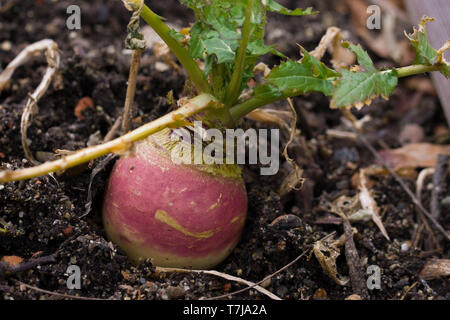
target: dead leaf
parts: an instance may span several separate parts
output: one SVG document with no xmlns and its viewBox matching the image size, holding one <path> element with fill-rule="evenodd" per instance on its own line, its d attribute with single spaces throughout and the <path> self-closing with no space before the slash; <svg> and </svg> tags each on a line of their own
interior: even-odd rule
<svg viewBox="0 0 450 320">
<path fill-rule="evenodd" d="M 343 38 L 342 33 L 340 28 L 334 27 L 330 27 L 322 38 L 319 44 L 310 54 L 320 61 L 327 50 L 332 54 L 332 64 L 335 69 L 343 68 L 351 65 L 355 62 L 356 58 L 354 54 L 349 50 L 341 46 L 341 41 Z"/>
<path fill-rule="evenodd" d="M 429 261 L 428 261 L 420 273 L 419 277 L 425 280 L 430 280 L 450 276 L 450 259 L 433 259 Z"/>
<path fill-rule="evenodd" d="M 336 265 L 336 259 L 340 256 L 340 251 L 339 247 L 342 246 L 344 237 L 342 237 L 336 241 L 332 239 L 320 240 L 314 243 L 313 252 L 318 261 L 321 266 L 324 273 L 332 279 L 337 284 L 342 286 L 346 285 L 349 281 L 349 279 L 345 277 L 340 277 L 337 272 Z"/>
<path fill-rule="evenodd" d="M 265 63 L 261 62 L 255 66 L 253 71 L 256 76 L 259 73 L 263 73 L 264 77 L 266 77 L 270 74 L 271 70 Z"/>
<path fill-rule="evenodd" d="M 360 193 L 353 197 L 351 197 L 344 195 L 336 199 L 333 203 L 329 203 L 329 211 L 336 214 L 343 219 L 347 219 L 352 222 L 366 222 L 372 220 L 377 226 L 388 241 L 390 239 L 379 215 L 379 209 L 368 187 L 368 181 L 366 177 L 365 169 L 361 169 L 359 175 L 359 187 Z"/>
<path fill-rule="evenodd" d="M 406 46 L 404 40 L 399 41 L 395 36 L 398 27 L 396 21 L 399 16 L 400 9 L 395 12 L 385 7 L 383 13 L 383 26 L 381 35 L 375 37 L 369 30 L 366 25 L 368 16 L 367 9 L 369 5 L 368 1 L 364 0 L 346 0 L 347 6 L 349 7 L 351 15 L 351 21 L 357 35 L 362 38 L 367 46 L 378 55 L 383 58 L 390 58 L 398 63 L 402 65 L 406 65 L 412 62 L 411 59 L 412 58 L 410 46 Z"/>
<path fill-rule="evenodd" d="M 434 167 L 436 163 L 439 154 L 450 155 L 450 145 L 435 145 L 428 143 L 416 143 L 407 145 L 401 148 L 384 150 L 379 151 L 378 153 L 388 165 L 394 168 L 415 167 Z"/>
<path fill-rule="evenodd" d="M 157 59 L 161 59 L 163 64 L 169 66 L 179 73 L 181 73 L 181 71 L 180 67 L 176 64 L 175 59 L 175 57 L 167 45 L 163 42 L 155 42 L 152 48 L 154 54 Z M 168 68 L 162 66 L 161 62 L 157 67 L 160 70 L 166 71 Z"/>
<path fill-rule="evenodd" d="M 359 197 L 362 208 L 364 210 L 369 214 L 370 214 L 373 221 L 381 231 L 384 237 L 388 240 L 390 239 L 384 226 L 379 215 L 379 209 L 367 186 L 367 182 L 365 173 L 363 168 L 360 172 L 360 192 Z"/>
<path fill-rule="evenodd" d="M 289 130 L 289 126 L 287 122 L 277 114 L 277 110 L 267 109 L 256 109 L 246 115 L 247 118 L 255 121 L 267 124 L 275 125 L 282 129 L 284 129 Z M 275 112 L 270 112 L 273 111 Z"/>
<path fill-rule="evenodd" d="M 367 183 L 367 188 L 370 190 L 375 183 L 366 177 L 370 176 L 378 176 L 382 175 L 385 176 L 389 176 L 392 174 L 387 169 L 380 167 L 370 167 L 363 170 L 365 170 L 366 178 L 368 179 Z M 398 168 L 394 169 L 394 172 L 398 175 L 403 178 L 408 178 L 414 180 L 417 178 L 418 174 L 416 170 L 414 168 L 410 167 L 400 167 L 402 168 Z M 359 186 L 359 179 L 357 185 Z M 359 173 L 358 175 L 358 180 L 359 178 Z"/>
</svg>

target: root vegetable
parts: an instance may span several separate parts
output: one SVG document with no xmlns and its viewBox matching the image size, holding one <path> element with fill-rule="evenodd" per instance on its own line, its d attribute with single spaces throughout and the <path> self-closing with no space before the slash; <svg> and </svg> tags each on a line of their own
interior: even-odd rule
<svg viewBox="0 0 450 320">
<path fill-rule="evenodd" d="M 131 155 L 122 157 L 114 166 L 105 194 L 103 210 L 103 218 L 107 235 L 136 263 L 149 257 L 156 266 L 201 269 L 211 268 L 223 261 L 237 244 L 244 225 L 247 209 L 247 198 L 239 167 L 232 165 L 196 165 L 174 164 L 168 149 L 158 142 L 160 135 L 154 135 L 136 144 Z"/>
</svg>

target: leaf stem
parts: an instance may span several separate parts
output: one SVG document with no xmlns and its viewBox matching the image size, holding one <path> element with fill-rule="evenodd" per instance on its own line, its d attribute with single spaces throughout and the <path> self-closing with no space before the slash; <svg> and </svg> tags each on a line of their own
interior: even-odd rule
<svg viewBox="0 0 450 320">
<path fill-rule="evenodd" d="M 189 53 L 170 33 L 171 29 L 163 22 L 159 16 L 152 11 L 149 7 L 144 4 L 141 16 L 146 23 L 153 28 L 156 33 L 161 37 L 183 66 L 199 93 L 211 93 L 211 89 L 210 86 L 205 78 L 203 73 Z"/>
<path fill-rule="evenodd" d="M 122 154 L 126 152 L 131 148 L 133 143 L 170 126 L 179 126 L 183 123 L 185 119 L 212 106 L 216 99 L 212 96 L 208 94 L 202 94 L 190 100 L 183 106 L 176 110 L 169 113 L 164 116 L 142 126 L 114 140 L 88 148 L 83 149 L 54 161 L 44 163 L 38 166 L 21 169 L 15 171 L 11 170 L 0 171 L 0 183 L 28 179 L 77 166 L 81 164 L 100 157 L 109 153 L 118 153 Z"/>
<path fill-rule="evenodd" d="M 230 115 L 234 123 L 235 121 L 256 109 L 276 101 L 285 99 L 290 96 L 269 96 L 264 98 L 255 96 L 237 105 L 230 109 Z"/>
<path fill-rule="evenodd" d="M 401 78 L 410 76 L 424 73 L 428 72 L 439 71 L 441 67 L 441 65 L 434 65 L 430 66 L 422 65 L 412 65 L 407 67 L 397 68 L 395 69 L 397 72 L 398 77 Z"/>
<path fill-rule="evenodd" d="M 246 54 L 252 28 L 251 21 L 253 9 L 254 0 L 248 0 L 245 20 L 242 31 L 242 37 L 238 51 L 235 59 L 234 68 L 231 80 L 226 90 L 225 97 L 225 105 L 230 106 L 236 101 L 239 96 L 240 92 L 243 72 L 245 61 Z"/>
</svg>

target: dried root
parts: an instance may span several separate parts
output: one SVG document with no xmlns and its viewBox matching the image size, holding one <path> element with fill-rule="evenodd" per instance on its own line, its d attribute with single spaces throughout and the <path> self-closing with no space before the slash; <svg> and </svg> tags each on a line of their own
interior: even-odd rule
<svg viewBox="0 0 450 320">
<path fill-rule="evenodd" d="M 15 70 L 20 66 L 26 63 L 34 56 L 38 53 L 44 51 L 46 56 L 48 66 L 41 82 L 34 92 L 30 94 L 23 113 L 21 121 L 21 139 L 26 158 L 33 164 L 38 164 L 39 162 L 34 159 L 29 148 L 27 134 L 27 129 L 31 122 L 32 116 L 38 112 L 38 107 L 37 103 L 47 90 L 60 64 L 60 56 L 57 43 L 50 39 L 45 39 L 28 46 L 12 61 L 0 75 L 0 93 L 12 76 Z"/>
</svg>

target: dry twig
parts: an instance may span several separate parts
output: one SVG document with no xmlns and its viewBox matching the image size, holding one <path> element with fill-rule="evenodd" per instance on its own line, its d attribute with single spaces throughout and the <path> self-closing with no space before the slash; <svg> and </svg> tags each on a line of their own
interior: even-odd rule
<svg viewBox="0 0 450 320">
<path fill-rule="evenodd" d="M 265 295 L 274 300 L 283 300 L 269 291 L 259 286 L 259 285 L 241 278 L 237 277 L 213 270 L 192 270 L 188 269 L 170 268 L 157 267 L 155 272 L 164 272 L 171 273 L 175 272 L 186 273 L 195 273 L 206 274 L 216 276 L 232 281 L 249 286 L 261 293 Z"/>
<path fill-rule="evenodd" d="M 345 245 L 345 253 L 347 264 L 349 268 L 349 274 L 353 292 L 357 294 L 361 297 L 365 299 L 369 298 L 369 295 L 365 279 L 365 274 L 363 268 L 353 237 L 353 229 L 348 219 L 343 219 L 344 232 L 346 236 Z"/>
<path fill-rule="evenodd" d="M 134 50 L 132 55 L 127 90 L 124 110 L 123 114 L 122 127 L 122 134 L 126 133 L 130 130 L 133 114 L 133 107 L 136 88 L 137 77 L 140 64 L 140 60 L 142 52 L 142 48 Z"/>
<path fill-rule="evenodd" d="M 312 247 L 312 245 L 308 245 L 309 249 L 304 251 L 298 256 L 293 260 L 284 266 L 273 273 L 267 276 L 261 280 L 252 285 L 242 289 L 226 294 L 210 298 L 205 299 L 208 300 L 215 300 L 227 298 L 234 295 L 247 291 L 251 289 L 255 286 L 259 285 L 270 279 L 287 269 L 298 261 L 303 257 L 309 252 L 311 251 Z M 334 236 L 335 232 L 332 232 L 332 233 L 322 238 L 321 240 L 325 240 L 330 238 Z"/>
<path fill-rule="evenodd" d="M 433 241 L 436 248 L 441 248 L 438 241 L 424 214 L 418 208 L 416 210 L 418 217 L 422 222 L 415 231 L 412 238 L 412 243 L 413 247 L 418 247 L 419 242 L 421 237 L 421 235 L 424 229 L 425 228 L 431 237 Z M 436 169 L 433 168 L 426 168 L 420 172 L 416 181 L 416 196 L 419 202 L 422 203 L 422 193 L 423 187 L 425 180 L 429 175 L 433 175 Z"/>
<path fill-rule="evenodd" d="M 15 282 L 20 286 L 26 288 L 42 293 L 67 299 L 82 300 L 89 300 L 100 301 L 109 300 L 107 299 L 98 298 L 86 297 L 78 296 L 66 294 L 50 291 L 33 286 L 30 285 L 17 280 L 12 280 Z"/>
<path fill-rule="evenodd" d="M 185 119 L 190 117 L 195 114 L 213 106 L 215 101 L 213 97 L 207 94 L 203 94 L 189 101 L 183 106 L 178 109 L 167 114 L 128 133 L 127 134 L 109 142 L 83 149 L 54 161 L 44 163 L 38 166 L 16 170 L 8 170 L 0 171 L 0 183 L 28 179 L 44 175 L 53 172 L 67 169 L 100 157 L 106 154 L 111 153 L 121 154 L 126 152 L 132 147 L 133 143 L 161 130 L 167 127 L 178 127 L 185 124 Z"/>
</svg>

